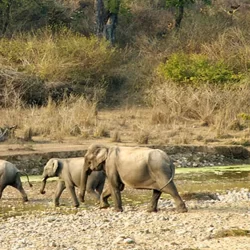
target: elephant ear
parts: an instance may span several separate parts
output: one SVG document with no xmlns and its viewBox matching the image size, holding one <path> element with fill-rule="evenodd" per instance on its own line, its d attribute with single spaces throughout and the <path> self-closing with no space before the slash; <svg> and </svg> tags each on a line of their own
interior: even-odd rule
<svg viewBox="0 0 250 250">
<path fill-rule="evenodd" d="M 57 170 L 59 166 L 59 164 L 58 160 L 54 159 L 52 165 L 52 171 L 55 176 Z"/>
<path fill-rule="evenodd" d="M 102 148 L 98 148 L 95 152 L 95 159 L 96 157 L 95 166 L 93 167 L 97 167 L 100 164 L 105 161 L 108 155 L 108 149 L 104 147 L 100 147 Z"/>
</svg>

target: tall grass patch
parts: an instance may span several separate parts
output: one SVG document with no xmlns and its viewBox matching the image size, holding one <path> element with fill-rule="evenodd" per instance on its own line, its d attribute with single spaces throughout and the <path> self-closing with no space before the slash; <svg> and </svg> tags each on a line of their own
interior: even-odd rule
<svg viewBox="0 0 250 250">
<path fill-rule="evenodd" d="M 236 70 L 243 73 L 247 72 L 250 66 L 250 38 L 249 34 L 248 29 L 246 30 L 242 28 L 235 27 L 231 27 L 231 28 L 219 35 L 217 39 L 208 43 L 203 44 L 202 49 L 202 53 L 206 55 L 209 58 L 214 61 L 218 61 L 223 60 L 226 65 L 232 69 Z"/>
<path fill-rule="evenodd" d="M 0 39 L 0 66 L 2 70 L 0 72 L 0 80 L 3 79 L 2 84 L 3 88 L 0 89 L 0 96 L 9 97 L 10 101 L 5 98 L 4 103 L 0 99 L 0 105 L 7 107 L 12 101 L 13 96 L 17 95 L 25 102 L 29 104 L 36 104 L 40 105 L 44 104 L 50 95 L 55 99 L 62 99 L 63 93 L 67 88 L 71 93 L 84 94 L 96 99 L 104 98 L 105 92 L 99 90 L 105 90 L 109 82 L 106 80 L 110 77 L 111 68 L 113 69 L 118 65 L 117 52 L 116 48 L 111 48 L 107 41 L 93 37 L 86 37 L 75 33 L 65 28 L 62 28 L 54 34 L 50 28 L 45 28 L 47 29 L 39 30 L 34 33 L 19 34 L 10 39 L 4 38 Z M 11 95 L 6 95 L 3 91 L 5 88 Z"/>
<path fill-rule="evenodd" d="M 61 103 L 57 104 L 50 99 L 47 105 L 39 110 L 39 117 L 34 124 L 34 129 L 38 134 L 47 135 L 54 137 L 60 136 L 69 136 L 75 133 L 77 127 L 78 132 L 76 133 L 80 136 L 87 128 L 92 126 L 95 124 L 96 108 L 96 103 L 90 102 L 83 97 L 70 96 L 69 98 L 65 98 Z"/>
<path fill-rule="evenodd" d="M 61 29 L 55 36 L 49 28 L 39 31 L 34 34 L 27 34 L 19 35 L 11 39 L 0 39 L 0 52 L 4 59 L 2 62 L 11 67 L 16 68 L 20 71 L 39 76 L 39 77 L 48 81 L 86 80 L 89 77 L 104 71 L 108 69 L 113 55 L 116 50 L 109 48 L 108 43 L 103 40 L 99 40 L 95 37 L 88 38 L 74 33 L 67 29 Z"/>
<path fill-rule="evenodd" d="M 49 137 L 53 139 L 58 139 L 62 138 L 66 136 L 82 136 L 86 137 L 86 131 L 91 131 L 91 127 L 94 127 L 96 122 L 96 103 L 89 101 L 83 97 L 69 96 L 71 97 L 65 97 L 63 101 L 59 103 L 54 102 L 51 98 L 45 106 L 38 108 L 38 107 L 11 109 L 3 109 L 2 111 L 3 119 L 0 125 L 8 124 L 17 125 L 19 130 L 20 131 L 24 131 L 24 135 L 19 131 L 20 137 L 24 138 L 27 128 L 32 131 L 32 135 L 39 136 L 44 136 Z"/>
<path fill-rule="evenodd" d="M 153 87 L 149 90 L 147 95 L 149 103 L 153 106 L 152 113 L 152 124 L 183 124 L 193 122 L 198 122 L 203 126 L 209 126 L 218 130 L 218 134 L 220 134 L 224 131 L 232 128 L 231 124 L 237 120 L 240 122 L 240 114 L 247 113 L 250 108 L 249 100 L 250 96 L 250 88 L 248 84 L 243 84 L 239 87 L 235 88 L 222 88 L 217 86 L 203 85 L 198 88 L 189 85 L 187 86 L 179 86 L 174 83 L 168 81 Z"/>
</svg>

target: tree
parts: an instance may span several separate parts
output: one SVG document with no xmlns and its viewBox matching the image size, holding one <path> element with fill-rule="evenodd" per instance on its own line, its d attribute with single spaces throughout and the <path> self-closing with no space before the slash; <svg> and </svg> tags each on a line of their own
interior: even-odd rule
<svg viewBox="0 0 250 250">
<path fill-rule="evenodd" d="M 180 27 L 184 14 L 184 8 L 192 4 L 194 4 L 199 1 L 197 0 L 166 0 L 166 7 L 170 7 L 169 8 L 173 7 L 177 9 L 175 20 L 175 27 L 178 28 Z M 199 0 L 207 4 L 211 4 L 211 0 Z"/>
<path fill-rule="evenodd" d="M 2 17 L 1 24 L 1 30 L 0 32 L 2 37 L 5 34 L 7 29 L 9 25 L 10 20 L 10 16 L 12 1 L 10 0 L 11 1 L 5 0 L 4 0 L 0 2 L 0 12 Z"/>
<path fill-rule="evenodd" d="M 117 23 L 118 23 L 118 16 L 120 4 L 120 0 L 96 0 L 96 4 L 95 8 L 96 12 L 96 32 L 98 36 L 103 37 L 103 36 L 113 45 L 115 41 L 116 37 L 115 35 Z"/>
</svg>

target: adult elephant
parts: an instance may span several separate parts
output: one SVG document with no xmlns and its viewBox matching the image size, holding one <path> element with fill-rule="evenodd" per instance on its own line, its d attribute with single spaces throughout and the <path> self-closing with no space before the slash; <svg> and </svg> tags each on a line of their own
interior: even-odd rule
<svg viewBox="0 0 250 250">
<path fill-rule="evenodd" d="M 59 200 L 61 195 L 65 188 L 69 191 L 75 207 L 79 207 L 79 202 L 76 195 L 75 191 L 75 187 L 80 187 L 81 173 L 83 170 L 84 161 L 84 157 L 79 157 L 77 158 L 63 158 L 65 159 L 57 158 L 53 158 L 48 161 L 45 166 L 43 171 L 42 178 L 43 178 L 42 182 L 42 186 L 40 192 L 41 194 L 45 194 L 45 190 L 46 182 L 49 177 L 59 177 L 59 178 L 55 194 L 54 201 L 55 206 L 59 206 Z M 98 201 L 99 201 L 104 185 L 106 177 L 104 171 L 96 172 L 91 173 L 87 183 L 87 192 L 91 195 Z"/>
<path fill-rule="evenodd" d="M 0 160 L 0 199 L 1 199 L 3 191 L 6 187 L 7 186 L 9 185 L 17 189 L 21 194 L 24 202 L 28 202 L 28 198 L 26 192 L 24 191 L 20 177 L 21 174 L 26 175 L 27 177 L 28 182 L 31 188 L 32 186 L 32 185 L 29 181 L 28 175 L 26 173 L 19 170 L 17 168 L 15 165 L 9 162 L 4 160 Z"/>
<path fill-rule="evenodd" d="M 80 195 L 83 200 L 84 198 L 89 171 L 96 170 L 105 170 L 109 185 L 103 192 L 100 199 L 101 208 L 105 208 L 109 206 L 108 202 L 108 198 L 112 195 L 116 211 L 123 211 L 122 207 L 121 194 L 120 192 L 124 189 L 124 185 L 137 189 L 150 189 L 154 191 L 148 211 L 157 211 L 157 204 L 162 192 L 170 194 L 175 201 L 178 212 L 188 212 L 185 204 L 181 198 L 173 181 L 175 170 L 174 164 L 166 153 L 158 149 L 152 149 L 144 147 L 121 147 L 115 146 L 109 148 L 105 146 L 96 144 L 92 144 L 89 148 L 85 156 L 85 163 L 83 169 L 81 181 Z"/>
</svg>

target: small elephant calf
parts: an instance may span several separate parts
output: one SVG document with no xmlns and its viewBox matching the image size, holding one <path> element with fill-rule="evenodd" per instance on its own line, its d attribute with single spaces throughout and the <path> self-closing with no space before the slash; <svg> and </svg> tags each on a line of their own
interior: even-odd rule
<svg viewBox="0 0 250 250">
<path fill-rule="evenodd" d="M 63 159 L 59 158 L 53 158 L 49 160 L 46 164 L 42 175 L 43 179 L 42 181 L 43 183 L 40 191 L 41 195 L 45 193 L 46 180 L 50 177 L 54 177 L 58 176 L 59 178 L 58 183 L 55 194 L 54 201 L 55 206 L 59 206 L 59 199 L 65 187 L 69 192 L 76 208 L 79 204 L 75 191 L 75 187 L 80 187 L 81 173 L 83 170 L 84 161 L 85 161 L 84 157 L 79 157 L 77 158 L 67 158 Z M 99 172 L 100 171 L 93 171 L 89 176 L 86 189 L 88 193 L 92 195 L 95 199 L 99 201 L 104 185 L 106 176 L 103 171 Z"/>
<path fill-rule="evenodd" d="M 21 171 L 17 169 L 15 165 L 9 162 L 4 160 L 0 160 L 0 198 L 1 200 L 3 190 L 9 185 L 19 190 L 22 196 L 24 202 L 28 201 L 28 199 L 27 195 L 22 186 L 22 183 L 20 178 L 20 174 L 23 174 L 27 176 L 28 182 L 31 188 L 32 186 L 32 185 L 29 181 L 28 175 L 24 172 Z"/>
</svg>

